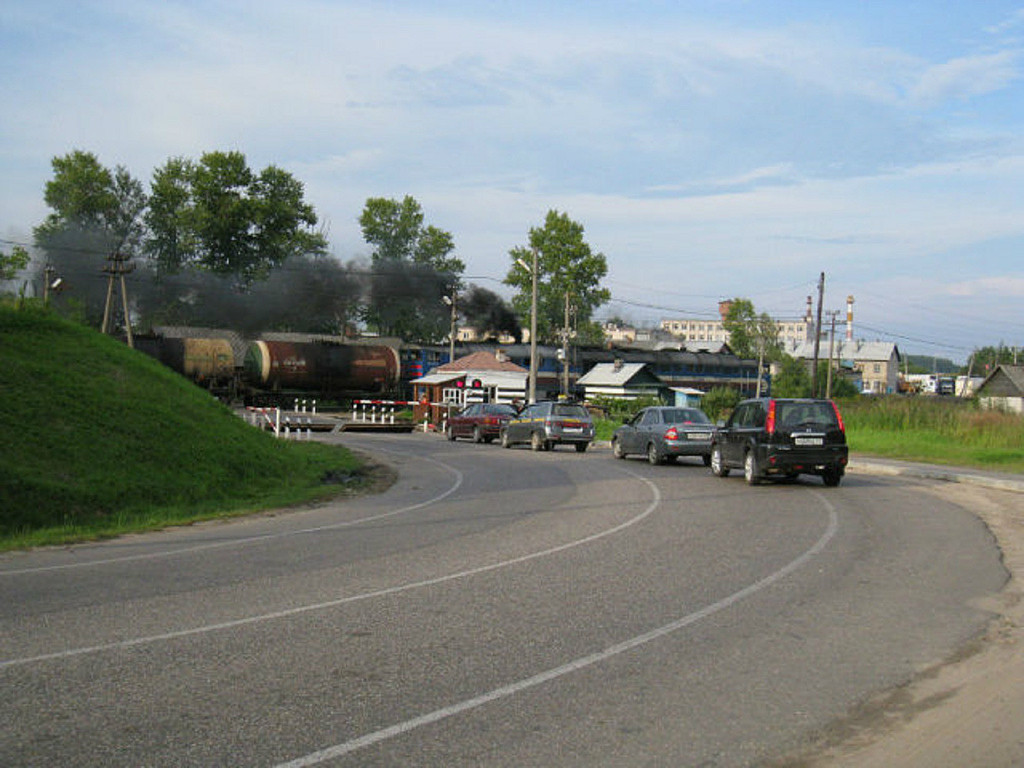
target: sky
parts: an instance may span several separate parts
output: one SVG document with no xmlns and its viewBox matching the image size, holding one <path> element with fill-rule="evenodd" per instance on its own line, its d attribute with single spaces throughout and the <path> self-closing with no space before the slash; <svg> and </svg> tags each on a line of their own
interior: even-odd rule
<svg viewBox="0 0 1024 768">
<path fill-rule="evenodd" d="M 528 233 L 555 209 L 581 224 L 591 250 L 605 254 L 612 301 L 598 313 L 646 326 L 671 317 L 716 318 L 719 300 L 742 296 L 781 321 L 799 318 L 825 273 L 823 310 L 845 323 L 848 296 L 854 296 L 854 337 L 895 342 L 902 352 L 965 361 L 975 347 L 1024 344 L 1024 2 L 989 0 L 789 0 L 595 0 L 591 2 L 464 0 L 364 2 L 238 0 L 66 2 L 7 0 L 0 8 L 0 239 L 22 243 L 49 212 L 42 198 L 53 158 L 80 148 L 146 182 L 170 157 L 198 158 L 207 151 L 242 151 L 254 170 L 275 164 L 301 180 L 340 261 L 368 256 L 357 220 L 368 197 L 416 198 L 429 224 L 452 233 L 467 281 L 509 297 L 502 280 L 510 267 L 509 249 L 528 244 Z"/>
</svg>

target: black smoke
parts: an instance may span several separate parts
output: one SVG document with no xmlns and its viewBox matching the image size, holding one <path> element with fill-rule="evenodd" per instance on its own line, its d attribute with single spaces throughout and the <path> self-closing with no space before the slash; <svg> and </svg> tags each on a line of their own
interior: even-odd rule
<svg viewBox="0 0 1024 768">
<path fill-rule="evenodd" d="M 495 338 L 504 333 L 509 333 L 518 344 L 522 339 L 522 329 L 517 317 L 509 305 L 498 294 L 473 284 L 460 302 L 460 309 L 468 324 L 483 338 Z"/>
</svg>

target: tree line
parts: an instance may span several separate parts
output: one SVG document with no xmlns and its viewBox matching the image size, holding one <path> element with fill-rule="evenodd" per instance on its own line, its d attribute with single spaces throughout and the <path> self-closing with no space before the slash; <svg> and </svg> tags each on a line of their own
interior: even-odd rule
<svg viewBox="0 0 1024 768">
<path fill-rule="evenodd" d="M 0 258 L 0 281 L 26 271 L 36 283 L 58 273 L 67 292 L 53 298 L 56 307 L 95 324 L 110 300 L 106 280 L 112 259 L 131 266 L 131 323 L 147 326 L 158 324 L 225 325 L 243 330 L 282 330 L 348 334 L 358 327 L 411 341 L 436 342 L 450 335 L 453 313 L 484 335 L 519 334 L 519 318 L 530 317 L 533 267 L 524 272 L 519 263 L 538 264 L 538 340 L 553 344 L 569 332 L 585 340 L 600 340 L 600 327 L 591 317 L 611 295 L 599 283 L 607 272 L 606 258 L 585 243 L 583 226 L 558 211 L 549 211 L 543 225 L 529 229 L 527 245 L 512 247 L 506 284 L 517 290 L 510 305 L 493 292 L 464 282 L 465 262 L 457 256 L 453 234 L 426 222 L 420 203 L 409 195 L 402 199 L 368 198 L 358 220 L 370 254 L 343 262 L 330 255 L 327 235 L 299 180 L 276 165 L 254 170 L 240 151 L 212 151 L 197 160 L 175 156 L 153 171 L 148 187 L 122 166 L 106 168 L 94 153 L 78 150 L 51 159 L 53 176 L 45 185 L 44 199 L 51 212 L 33 231 L 38 257 L 30 265 L 27 251 L 19 246 Z"/>
</svg>

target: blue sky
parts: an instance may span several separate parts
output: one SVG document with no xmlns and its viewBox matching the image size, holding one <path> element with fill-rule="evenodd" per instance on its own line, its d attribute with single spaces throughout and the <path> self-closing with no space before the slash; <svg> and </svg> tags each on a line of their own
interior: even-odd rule
<svg viewBox="0 0 1024 768">
<path fill-rule="evenodd" d="M 527 243 L 527 232 L 555 208 L 583 224 L 589 245 L 607 256 L 613 302 L 604 310 L 640 324 L 671 316 L 713 317 L 719 300 L 741 295 L 783 320 L 800 316 L 821 272 L 826 274 L 825 309 L 845 312 L 847 294 L 855 297 L 855 336 L 896 341 L 903 351 L 963 359 L 977 346 L 1024 343 L 1024 2 L 862 2 L 721 0 L 717 2 L 462 2 L 259 2 L 51 2 L 5 2 L 0 10 L 0 239 L 23 240 L 47 213 L 42 197 L 52 158 L 78 148 L 94 152 L 106 166 L 123 165 L 144 182 L 171 156 L 197 157 L 207 150 L 241 150 L 254 168 L 276 163 L 303 181 L 340 260 L 367 254 L 356 220 L 367 197 L 416 197 L 431 224 L 451 232 L 470 281 L 502 293 L 510 248 Z"/>
</svg>

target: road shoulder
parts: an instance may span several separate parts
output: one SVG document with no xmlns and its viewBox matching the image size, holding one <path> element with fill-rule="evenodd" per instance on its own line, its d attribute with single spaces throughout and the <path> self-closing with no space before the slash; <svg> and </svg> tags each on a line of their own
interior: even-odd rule
<svg viewBox="0 0 1024 768">
<path fill-rule="evenodd" d="M 1018 475 L 983 483 L 985 473 L 950 477 L 950 469 L 936 468 L 913 472 L 924 465 L 885 466 L 886 462 L 862 462 L 851 471 L 878 474 L 905 474 L 952 481 L 921 486 L 927 491 L 972 511 L 987 525 L 1000 547 L 1010 578 L 1002 591 L 977 606 L 995 614 L 986 633 L 965 647 L 952 659 L 921 672 L 905 686 L 876 695 L 831 727 L 808 749 L 772 764 L 792 768 L 819 768 L 823 766 L 846 768 L 917 768 L 961 768 L 968 765 L 986 768 L 1024 766 L 1024 602 L 1024 495 Z M 1020 484 L 1010 490 L 1003 480 Z"/>
</svg>

